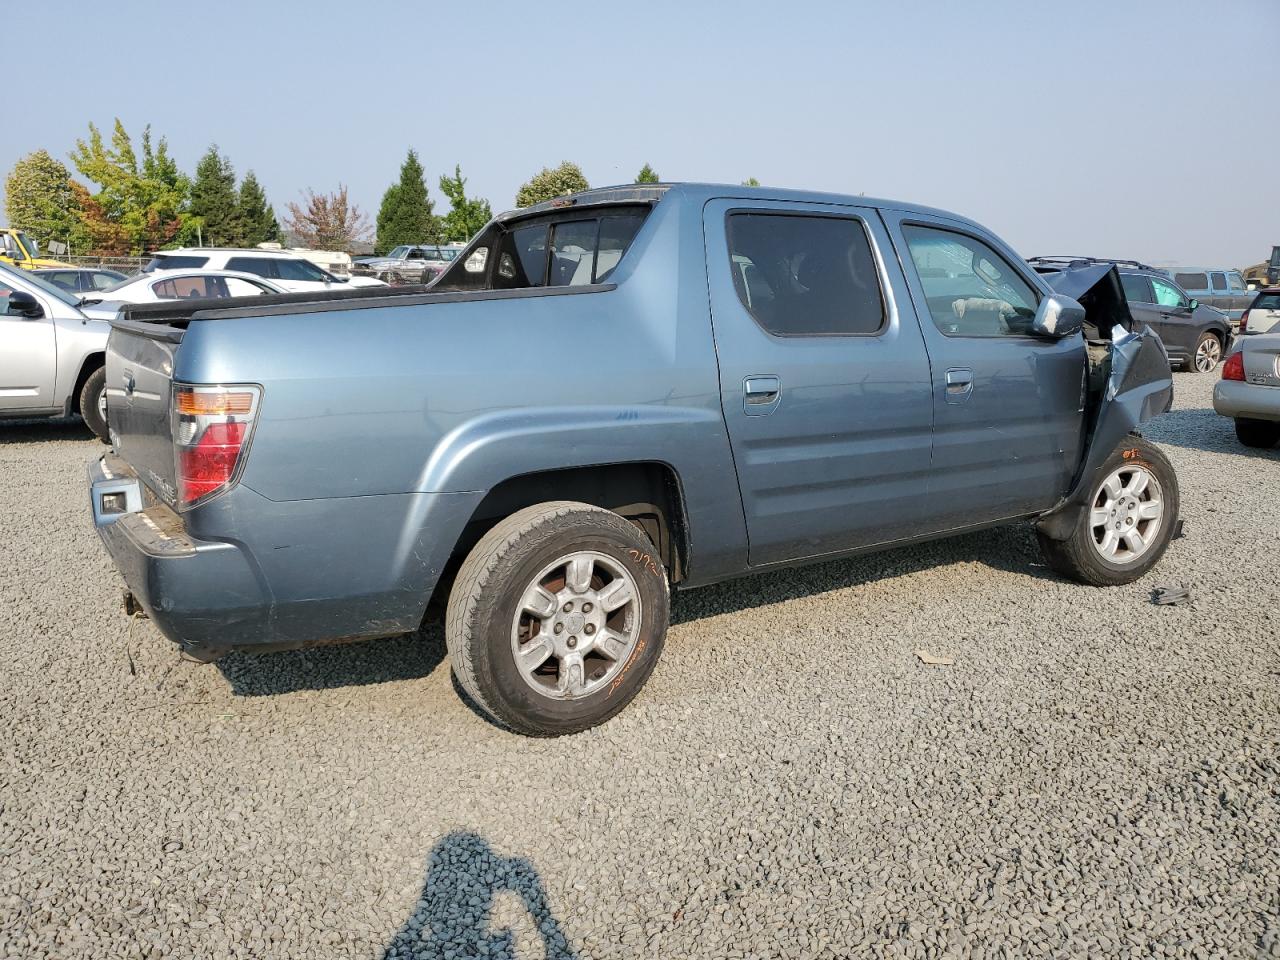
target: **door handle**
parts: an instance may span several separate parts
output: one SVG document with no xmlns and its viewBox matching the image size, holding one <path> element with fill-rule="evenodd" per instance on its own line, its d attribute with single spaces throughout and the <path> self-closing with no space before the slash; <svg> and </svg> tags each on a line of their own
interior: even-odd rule
<svg viewBox="0 0 1280 960">
<path fill-rule="evenodd" d="M 972 392 L 973 386 L 973 371 L 968 368 L 953 368 L 946 371 L 945 376 L 945 398 L 948 403 L 959 403 L 968 399 Z"/>
<path fill-rule="evenodd" d="M 745 377 L 743 382 L 744 408 L 747 416 L 760 416 L 770 413 L 777 405 L 780 399 L 780 378 L 776 376 L 765 375 Z"/>
</svg>

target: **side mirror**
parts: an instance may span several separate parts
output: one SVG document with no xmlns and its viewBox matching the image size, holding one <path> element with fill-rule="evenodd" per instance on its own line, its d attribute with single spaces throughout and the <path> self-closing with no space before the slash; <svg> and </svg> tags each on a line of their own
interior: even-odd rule
<svg viewBox="0 0 1280 960">
<path fill-rule="evenodd" d="M 1194 311 L 1200 306 L 1200 302 L 1194 298 L 1189 301 L 1188 308 L 1190 311 Z"/>
<path fill-rule="evenodd" d="M 37 299 L 31 294 L 24 291 L 14 290 L 9 293 L 7 312 L 9 316 L 20 316 L 27 319 L 37 319 L 44 316 L 43 308 Z"/>
<path fill-rule="evenodd" d="M 1257 288 L 1257 284 L 1252 282 L 1247 284 L 1246 290 L 1251 291 L 1255 291 Z"/>
<path fill-rule="evenodd" d="M 1030 333 L 1035 336 L 1060 339 L 1075 335 L 1081 331 L 1085 317 L 1085 310 L 1078 301 L 1060 294 L 1053 294 L 1042 298 L 1030 328 Z"/>
</svg>

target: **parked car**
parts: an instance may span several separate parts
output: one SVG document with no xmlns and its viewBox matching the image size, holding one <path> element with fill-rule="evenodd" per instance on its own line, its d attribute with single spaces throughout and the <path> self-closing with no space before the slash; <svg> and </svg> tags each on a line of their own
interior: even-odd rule
<svg viewBox="0 0 1280 960">
<path fill-rule="evenodd" d="M 1241 443 L 1251 447 L 1268 448 L 1280 443 L 1280 332 L 1241 337 L 1238 348 L 1224 362 L 1221 380 L 1215 385 L 1213 404 L 1217 414 L 1233 419 L 1237 436 Z"/>
<path fill-rule="evenodd" d="M 1224 312 L 1236 322 L 1254 297 L 1241 272 L 1232 268 L 1177 267 L 1163 271 L 1190 297 Z"/>
<path fill-rule="evenodd" d="M 1251 303 L 1241 316 L 1239 329 L 1241 334 L 1250 334 L 1280 332 L 1280 287 L 1270 287 L 1256 292 Z"/>
<path fill-rule="evenodd" d="M 118 271 L 102 268 L 42 268 L 32 271 L 47 281 L 71 293 L 84 295 L 103 290 L 127 279 L 127 275 Z"/>
<path fill-rule="evenodd" d="M 645 683 L 664 644 L 669 592 L 762 571 L 1030 519 L 1054 570 L 1091 585 L 1126 584 L 1158 562 L 1178 522 L 1178 480 L 1166 457 L 1134 431 L 1173 400 L 1168 358 L 1158 336 L 1131 321 L 1111 264 L 1061 270 L 1052 286 L 983 226 L 941 211 L 859 197 L 710 185 L 641 185 L 590 191 L 498 216 L 454 261 L 432 290 L 359 290 L 309 299 L 197 301 L 126 308 L 107 349 L 113 451 L 89 469 L 93 519 L 135 602 L 180 648 L 199 658 L 414 631 L 433 595 L 447 597 L 446 638 L 456 678 L 482 711 L 519 731 L 546 736 L 584 729 L 619 712 Z"/>
<path fill-rule="evenodd" d="M 0 418 L 82 416 L 87 426 L 101 439 L 107 437 L 104 358 L 109 326 L 105 321 L 89 318 L 77 307 L 78 297 L 32 273 L 0 264 Z"/>
<path fill-rule="evenodd" d="M 291 292 L 300 292 L 338 289 L 345 285 L 352 287 L 383 285 L 381 281 L 368 277 L 340 278 L 290 251 L 253 248 L 182 248 L 156 253 L 143 269 L 144 273 L 160 270 L 191 269 L 225 270 L 251 274 L 268 279 Z"/>
<path fill-rule="evenodd" d="M 371 276 L 393 285 L 409 283 L 429 283 L 439 275 L 457 255 L 457 249 L 439 246 L 413 245 L 403 245 L 392 249 L 386 257 L 361 259 L 352 266 L 352 273 L 356 276 Z"/>
<path fill-rule="evenodd" d="M 1172 364 L 1183 369 L 1209 372 L 1213 370 L 1232 342 L 1232 326 L 1224 312 L 1200 303 L 1178 287 L 1163 271 L 1136 261 L 1073 257 L 1033 257 L 1030 261 L 1039 272 L 1051 274 L 1068 264 L 1115 264 L 1130 311 L 1136 321 L 1150 325 L 1163 342 Z"/>
<path fill-rule="evenodd" d="M 198 270 L 162 270 L 142 274 L 124 280 L 92 296 L 81 299 L 80 306 L 86 313 L 108 319 L 116 315 L 125 305 L 189 299 L 220 299 L 232 297 L 247 297 L 289 293 L 280 284 L 252 274 L 230 271 Z"/>
</svg>

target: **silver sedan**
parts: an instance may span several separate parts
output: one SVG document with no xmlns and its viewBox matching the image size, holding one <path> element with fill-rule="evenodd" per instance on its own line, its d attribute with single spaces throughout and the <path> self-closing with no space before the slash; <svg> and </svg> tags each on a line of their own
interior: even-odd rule
<svg viewBox="0 0 1280 960">
<path fill-rule="evenodd" d="M 1222 368 L 1222 379 L 1215 385 L 1213 402 L 1216 413 L 1234 419 L 1237 436 L 1242 443 L 1250 447 L 1269 448 L 1280 442 L 1280 333 L 1240 337 L 1237 350 L 1228 357 Z"/>
</svg>

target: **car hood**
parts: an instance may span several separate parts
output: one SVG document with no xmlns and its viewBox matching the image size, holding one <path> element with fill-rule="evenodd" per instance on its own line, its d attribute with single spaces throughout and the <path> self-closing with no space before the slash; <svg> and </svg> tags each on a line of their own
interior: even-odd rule
<svg viewBox="0 0 1280 960">
<path fill-rule="evenodd" d="M 1089 264 L 1043 273 L 1043 277 L 1056 292 L 1075 299 L 1086 309 L 1086 325 L 1096 328 L 1096 339 L 1112 339 L 1116 326 L 1125 331 L 1133 331 L 1137 325 L 1128 307 L 1117 268 L 1110 264 Z"/>
</svg>

